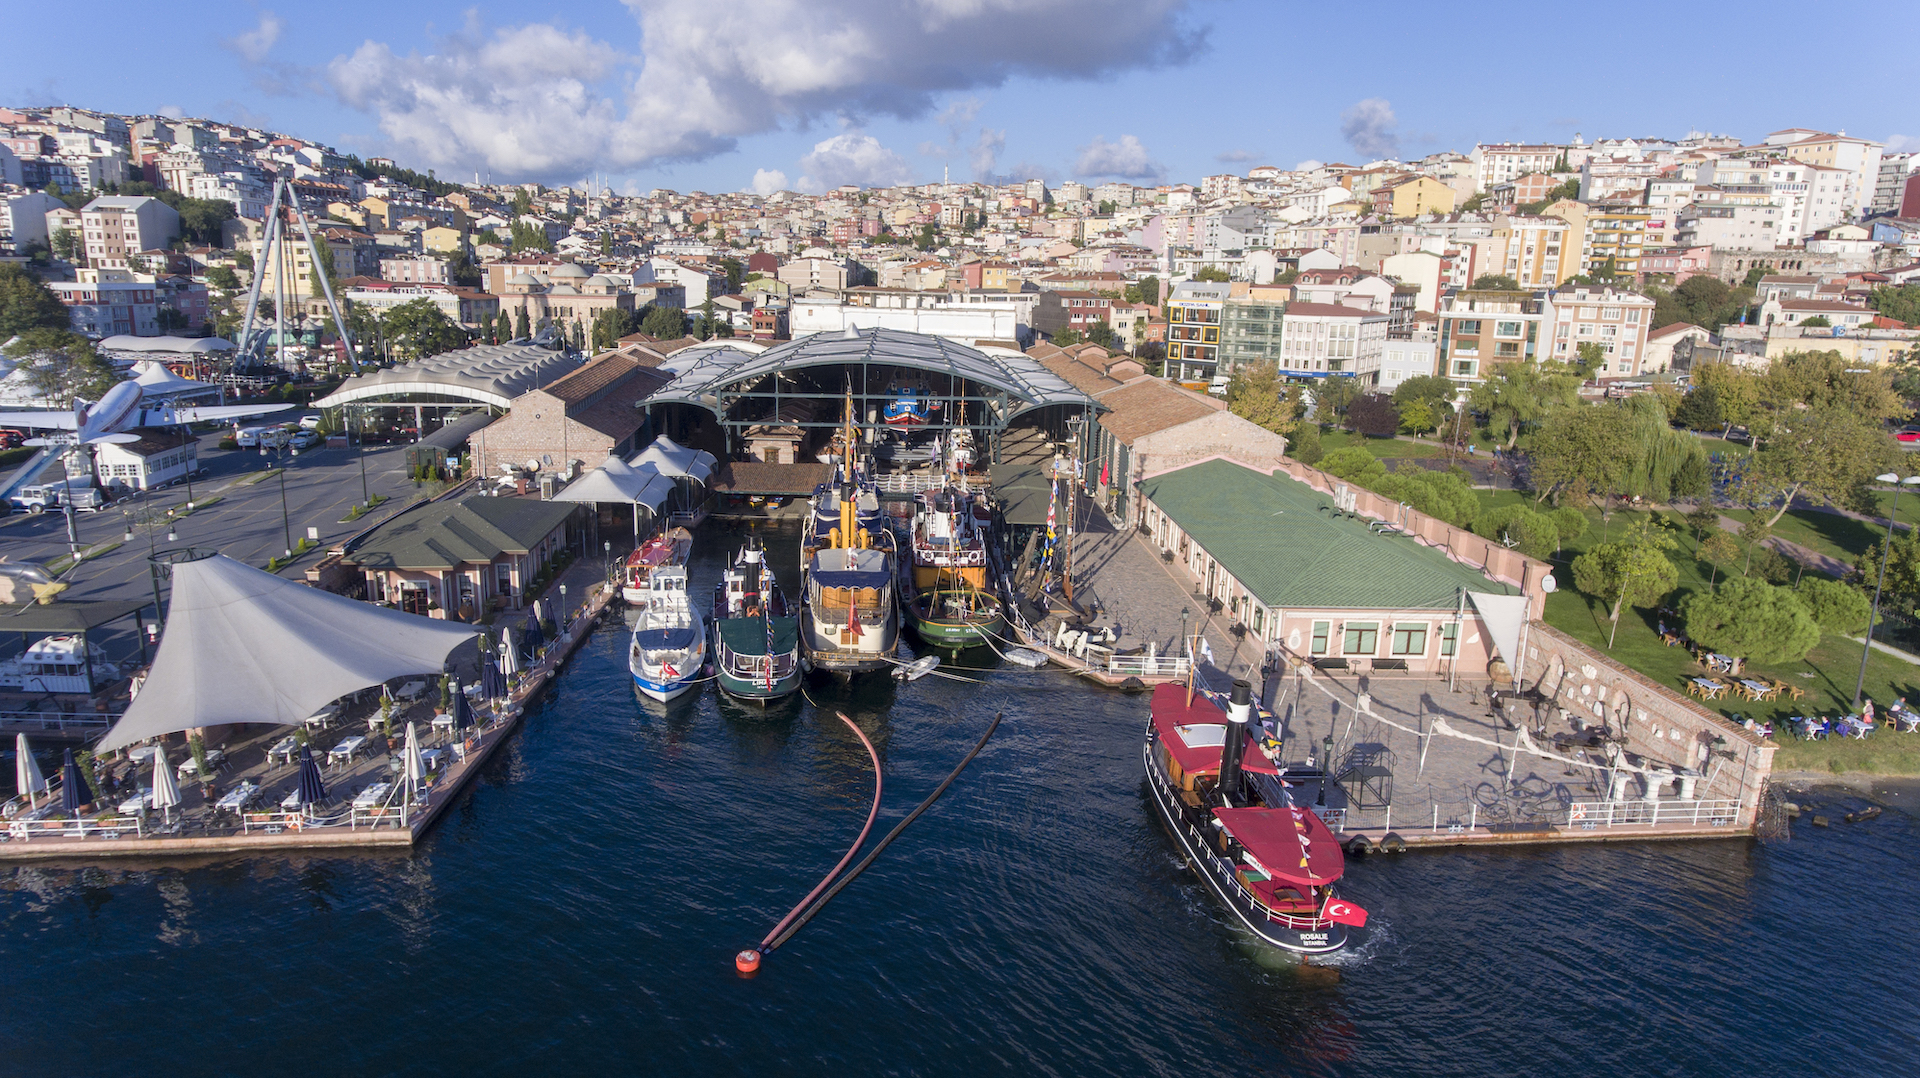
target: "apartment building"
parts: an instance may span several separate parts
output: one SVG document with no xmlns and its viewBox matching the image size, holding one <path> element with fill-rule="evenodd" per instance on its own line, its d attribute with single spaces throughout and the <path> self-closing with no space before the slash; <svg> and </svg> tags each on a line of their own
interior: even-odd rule
<svg viewBox="0 0 1920 1078">
<path fill-rule="evenodd" d="M 1856 215 L 1868 206 L 1878 185 L 1883 144 L 1842 134 L 1808 132 L 1802 128 L 1770 133 L 1764 141 L 1767 146 L 1776 148 L 1791 160 L 1843 171 L 1850 174 L 1850 188 L 1845 196 L 1844 208 L 1848 217 Z"/>
<path fill-rule="evenodd" d="M 1289 305 L 1278 287 L 1258 289 L 1260 294 L 1231 297 L 1223 306 L 1220 360 L 1220 371 L 1230 375 L 1253 363 L 1272 362 L 1280 365 L 1284 326 L 1283 319 Z"/>
<path fill-rule="evenodd" d="M 1479 144 L 1469 156 L 1477 191 L 1486 191 L 1496 184 L 1515 181 L 1530 172 L 1551 173 L 1565 167 L 1576 167 L 1573 162 L 1564 160 L 1568 155 L 1569 147 L 1555 144 Z"/>
<path fill-rule="evenodd" d="M 1050 338 L 1070 329 L 1084 336 L 1095 323 L 1108 324 L 1113 300 L 1097 293 L 1077 290 L 1058 289 L 1040 292 L 1032 316 L 1034 329 Z"/>
<path fill-rule="evenodd" d="M 1389 338 L 1382 350 L 1380 369 L 1373 385 L 1383 391 L 1390 392 L 1407 379 L 1434 375 L 1437 342 L 1430 340 L 1420 341 Z"/>
<path fill-rule="evenodd" d="M 159 336 L 158 303 L 155 284 L 145 282 L 96 282 L 52 282 L 47 285 L 66 307 L 73 331 L 96 340 L 116 335 Z"/>
<path fill-rule="evenodd" d="M 1170 379 L 1182 382 L 1211 384 L 1219 365 L 1221 324 L 1224 306 L 1231 293 L 1229 284 L 1189 281 L 1175 283 L 1166 303 L 1168 324 L 1166 373 Z"/>
<path fill-rule="evenodd" d="M 383 259 L 379 260 L 379 275 L 382 280 L 398 283 L 417 283 L 451 285 L 450 264 L 444 259 L 426 257 L 419 258 Z"/>
<path fill-rule="evenodd" d="M 1779 245 L 1780 210 L 1771 203 L 1757 205 L 1703 201 L 1693 203 L 1681 211 L 1676 220 L 1675 242 L 1678 246 L 1771 251 Z"/>
<path fill-rule="evenodd" d="M 129 269 L 129 257 L 144 251 L 168 246 L 180 233 L 180 214 L 156 198 L 145 196 L 101 196 L 88 203 L 81 211 L 83 237 L 88 263 L 95 268 Z"/>
<path fill-rule="evenodd" d="M 1544 358 L 1569 363 L 1577 361 L 1580 344 L 1597 343 L 1605 358 L 1594 374 L 1598 377 L 1631 377 L 1643 373 L 1647 352 L 1647 340 L 1655 305 L 1653 300 L 1635 293 L 1607 288 L 1580 287 L 1551 294 L 1551 345 Z"/>
<path fill-rule="evenodd" d="M 1321 378 L 1344 373 L 1370 385 L 1378 381 L 1383 353 L 1388 339 L 1390 316 L 1343 305 L 1295 302 L 1285 307 L 1279 363 L 1280 372 L 1287 377 Z"/>
<path fill-rule="evenodd" d="M 1559 217 L 1510 215 L 1497 218 L 1492 236 L 1503 250 L 1497 271 L 1489 267 L 1488 272 L 1499 272 L 1511 277 L 1525 290 L 1550 289 L 1577 272 L 1578 254 L 1567 250 L 1568 222 Z"/>
<path fill-rule="evenodd" d="M 1468 289 L 1443 298 L 1438 312 L 1439 336 L 1436 372 L 1465 386 L 1481 381 L 1486 370 L 1495 363 L 1524 361 L 1536 357 L 1543 337 L 1543 328 L 1552 318 L 1552 304 L 1548 294 L 1517 291 Z"/>
<path fill-rule="evenodd" d="M 1916 169 L 1920 169 L 1920 154 L 1910 153 L 1893 153 L 1882 156 L 1869 208 L 1873 212 L 1894 212 L 1900 209 L 1908 178 Z"/>
</svg>

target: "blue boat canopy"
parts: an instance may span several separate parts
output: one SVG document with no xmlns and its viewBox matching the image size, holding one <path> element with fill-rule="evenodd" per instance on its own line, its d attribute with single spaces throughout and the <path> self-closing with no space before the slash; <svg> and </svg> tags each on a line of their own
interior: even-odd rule
<svg viewBox="0 0 1920 1078">
<path fill-rule="evenodd" d="M 690 626 L 672 627 L 674 628 L 638 630 L 634 635 L 634 641 L 644 650 L 650 651 L 675 649 L 683 650 L 692 646 L 695 642 L 697 629 Z"/>
</svg>

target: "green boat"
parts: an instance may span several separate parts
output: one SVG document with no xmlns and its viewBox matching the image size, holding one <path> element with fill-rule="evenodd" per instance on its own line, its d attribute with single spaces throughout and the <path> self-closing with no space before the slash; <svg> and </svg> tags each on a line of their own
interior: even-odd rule
<svg viewBox="0 0 1920 1078">
<path fill-rule="evenodd" d="M 751 539 L 716 585 L 712 619 L 716 681 L 722 691 L 736 698 L 764 704 L 787 696 L 799 690 L 805 669 L 799 646 L 799 618 L 789 613 L 786 600 L 765 561 L 764 552 L 756 539 Z"/>
<path fill-rule="evenodd" d="M 991 515 L 983 497 L 961 488 L 947 488 L 920 495 L 916 500 L 906 580 L 902 590 L 907 599 L 903 606 L 907 624 L 928 644 L 957 648 L 986 645 L 990 637 L 1004 636 L 1007 626 L 1003 603 L 994 586 L 988 563 L 986 534 Z"/>
</svg>

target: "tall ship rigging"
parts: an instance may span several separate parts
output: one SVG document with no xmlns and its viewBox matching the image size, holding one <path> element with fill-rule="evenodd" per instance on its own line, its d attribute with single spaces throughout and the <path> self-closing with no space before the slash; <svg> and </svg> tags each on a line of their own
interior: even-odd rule
<svg viewBox="0 0 1920 1078">
<path fill-rule="evenodd" d="M 716 585 L 712 617 L 715 674 L 718 687 L 732 697 L 763 703 L 783 698 L 799 689 L 806 666 L 799 647 L 799 617 L 791 612 L 757 538 L 751 537 Z"/>
<path fill-rule="evenodd" d="M 881 516 L 877 492 L 857 489 L 854 451 L 859 442 L 850 398 L 841 442 L 846 449 L 837 470 L 837 484 L 816 492 L 807 536 L 803 540 L 804 587 L 800 634 L 804 656 L 811 667 L 846 675 L 892 667 L 899 633 L 895 539 Z"/>
<path fill-rule="evenodd" d="M 1218 696 L 1177 684 L 1159 684 L 1152 695 L 1143 753 L 1146 775 L 1155 808 L 1181 848 L 1189 866 L 1241 924 L 1267 944 L 1306 959 L 1335 952 L 1349 943 L 1349 927 L 1365 925 L 1366 912 L 1335 894 L 1344 869 L 1344 855 L 1334 835 L 1313 810 L 1295 804 L 1270 754 L 1279 748 L 1265 728 L 1251 726 L 1251 685 L 1236 679 L 1223 712 Z"/>
<path fill-rule="evenodd" d="M 978 646 L 1006 631 L 1005 611 L 990 567 L 987 532 L 991 525 L 991 512 L 984 499 L 958 484 L 917 495 L 903 579 L 902 607 L 907 622 L 926 643 L 954 647 Z"/>
</svg>

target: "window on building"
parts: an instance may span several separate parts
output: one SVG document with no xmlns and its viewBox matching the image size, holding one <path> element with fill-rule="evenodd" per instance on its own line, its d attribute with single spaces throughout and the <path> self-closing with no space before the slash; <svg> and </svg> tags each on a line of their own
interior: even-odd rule
<svg viewBox="0 0 1920 1078">
<path fill-rule="evenodd" d="M 1516 341 L 1504 341 L 1497 343 L 1494 355 L 1498 357 L 1518 357 L 1520 353 L 1520 344 Z"/>
<path fill-rule="evenodd" d="M 1312 625 L 1312 632 L 1310 648 L 1310 655 L 1325 655 L 1328 650 L 1330 626 L 1330 621 L 1315 621 Z"/>
<path fill-rule="evenodd" d="M 1453 656 L 1456 652 L 1458 630 L 1459 626 L 1455 623 L 1449 623 L 1441 626 L 1440 639 L 1440 655 L 1448 657 Z"/>
<path fill-rule="evenodd" d="M 1391 654 L 1395 656 L 1423 656 L 1426 648 L 1428 628 L 1427 623 L 1396 623 L 1393 629 L 1392 646 Z"/>
<path fill-rule="evenodd" d="M 1374 622 L 1350 622 L 1345 626 L 1342 655 L 1359 656 L 1372 655 L 1377 653 L 1379 624 Z"/>
<path fill-rule="evenodd" d="M 1496 336 L 1509 337 L 1517 337 L 1523 335 L 1522 323 L 1517 321 L 1498 321 L 1496 325 Z"/>
<path fill-rule="evenodd" d="M 1477 336 L 1481 331 L 1480 320 L 1458 320 L 1455 325 L 1456 335 Z"/>
</svg>

